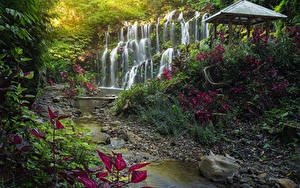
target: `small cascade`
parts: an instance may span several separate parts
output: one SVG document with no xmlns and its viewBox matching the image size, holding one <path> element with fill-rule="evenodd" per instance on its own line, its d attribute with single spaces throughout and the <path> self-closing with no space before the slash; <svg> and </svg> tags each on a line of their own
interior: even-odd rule
<svg viewBox="0 0 300 188">
<path fill-rule="evenodd" d="M 166 20 L 164 24 L 163 25 L 163 41 L 166 42 L 167 42 L 168 32 L 167 30 L 168 24 L 171 20 L 172 21 L 173 16 L 176 12 L 176 10 L 173 10 L 173 11 L 166 15 L 164 19 Z"/>
<path fill-rule="evenodd" d="M 171 70 L 171 63 L 173 59 L 174 51 L 174 49 L 172 48 L 168 48 L 162 55 L 161 59 L 160 64 L 159 72 L 157 76 L 159 77 L 163 72 L 165 70 Z"/>
<path fill-rule="evenodd" d="M 105 32 L 105 38 L 106 42 L 104 51 L 101 58 L 102 64 L 102 78 L 103 76 L 102 81 L 102 87 L 103 87 L 107 86 L 105 85 L 106 81 L 107 65 L 106 59 L 108 51 L 108 42 L 109 32 L 109 28 L 107 32 Z"/>
<path fill-rule="evenodd" d="M 154 78 L 156 74 L 159 77 L 166 70 L 171 70 L 171 63 L 176 54 L 180 54 L 180 50 L 175 48 L 169 48 L 163 52 L 159 62 L 155 63 L 152 55 L 161 53 L 160 34 L 160 18 L 158 18 L 156 24 L 152 27 L 151 23 L 131 23 L 125 22 L 118 35 L 119 39 L 118 45 L 114 47 L 109 54 L 108 41 L 108 31 L 105 35 L 106 39 L 106 44 L 101 59 L 101 72 L 102 78 L 101 87 L 122 88 L 129 89 L 134 83 L 145 82 L 147 79 Z M 198 42 L 208 36 L 208 25 L 204 21 L 209 15 L 203 14 L 201 24 L 199 20 L 200 13 L 195 11 L 195 15 L 192 19 L 185 21 L 183 13 L 181 12 L 177 19 L 173 19 L 176 12 L 176 9 L 165 16 L 165 20 L 162 26 L 162 38 L 164 42 L 171 41 L 175 47 L 178 43 L 185 44 L 189 44 L 192 42 Z M 177 39 L 176 26 L 181 26 L 181 33 Z M 154 41 L 151 41 L 151 34 L 155 34 Z M 152 49 L 152 44 L 156 45 L 154 49 Z M 99 72 L 99 67 L 97 67 L 97 68 Z"/>
<path fill-rule="evenodd" d="M 159 30 L 160 18 L 158 18 L 156 25 L 156 53 L 159 54 L 160 52 L 159 37 Z"/>
<path fill-rule="evenodd" d="M 209 29 L 208 25 L 210 24 L 206 23 L 205 22 L 204 20 L 208 18 L 208 14 L 206 12 L 202 17 L 201 25 L 202 31 L 202 36 L 201 34 L 202 38 L 200 39 L 205 39 L 209 37 Z"/>
<path fill-rule="evenodd" d="M 199 29 L 198 22 L 198 18 L 200 15 L 200 14 L 197 10 L 195 13 L 195 42 L 198 42 L 199 40 Z"/>
<path fill-rule="evenodd" d="M 180 21 L 181 27 L 181 44 L 189 44 L 190 42 L 189 27 L 189 23 L 190 21 L 185 22 L 184 18 L 183 17 L 183 13 L 181 12 L 179 16 L 178 20 L 182 20 Z"/>
<path fill-rule="evenodd" d="M 111 70 L 110 68 L 111 74 L 111 78 L 110 76 L 111 80 L 110 85 L 113 89 L 116 85 L 116 79 L 115 74 L 116 76 L 117 66 L 118 62 L 116 61 L 118 60 L 117 56 L 118 50 L 122 43 L 122 41 L 118 43 L 117 47 L 116 47 L 111 51 L 110 56 Z"/>
</svg>

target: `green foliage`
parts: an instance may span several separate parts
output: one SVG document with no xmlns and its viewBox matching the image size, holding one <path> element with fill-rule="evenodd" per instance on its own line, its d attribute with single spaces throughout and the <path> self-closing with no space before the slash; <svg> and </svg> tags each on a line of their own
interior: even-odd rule
<svg viewBox="0 0 300 188">
<path fill-rule="evenodd" d="M 152 95 L 162 92 L 163 90 L 168 84 L 164 82 L 160 82 L 159 80 L 156 80 L 152 79 L 154 80 L 149 80 L 144 84 L 136 84 L 127 90 L 122 91 L 119 96 L 115 102 L 115 109 L 117 113 L 120 113 L 126 109 L 126 113 L 131 114 L 137 114 L 138 111 L 141 106 L 145 105 L 147 100 L 146 97 Z"/>
<path fill-rule="evenodd" d="M 155 126 L 160 133 L 166 135 L 175 135 L 177 136 L 184 133 L 187 126 L 187 119 L 182 110 L 179 102 L 176 98 L 161 94 L 152 95 L 147 97 L 146 105 L 140 108 L 138 115 L 142 120 Z"/>
</svg>

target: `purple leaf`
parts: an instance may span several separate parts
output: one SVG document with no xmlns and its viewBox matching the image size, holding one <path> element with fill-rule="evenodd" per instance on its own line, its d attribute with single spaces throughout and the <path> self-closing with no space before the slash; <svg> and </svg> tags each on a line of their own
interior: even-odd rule
<svg viewBox="0 0 300 188">
<path fill-rule="evenodd" d="M 107 176 L 108 176 L 108 172 L 102 173 L 100 172 L 96 174 L 96 178 L 103 178 Z"/>
<path fill-rule="evenodd" d="M 87 188 L 97 188 L 97 182 L 92 179 L 85 177 L 79 177 L 81 176 L 77 177 L 78 181 L 79 181 L 85 185 L 86 187 Z"/>
<path fill-rule="evenodd" d="M 112 165 L 112 161 L 111 157 L 106 156 L 104 153 L 100 152 L 97 150 L 97 152 L 100 158 L 104 164 L 106 168 L 108 171 L 109 172 L 111 172 Z"/>
<path fill-rule="evenodd" d="M 38 138 L 45 140 L 46 138 L 43 133 L 39 131 L 39 130 L 35 128 L 32 128 L 28 130 L 32 133 L 32 134 Z"/>
<path fill-rule="evenodd" d="M 84 167 L 87 173 L 95 173 L 99 171 L 101 171 L 105 168 L 103 167 L 89 168 L 88 167 L 84 165 Z"/>
<path fill-rule="evenodd" d="M 72 176 L 76 177 L 80 176 L 81 177 L 87 177 L 87 175 L 84 171 L 84 170 L 78 167 L 74 169 L 73 169 L 71 173 Z"/>
<path fill-rule="evenodd" d="M 69 115 L 66 115 L 58 117 L 58 120 L 65 119 L 65 118 L 69 118 L 71 116 Z"/>
<path fill-rule="evenodd" d="M 144 181 L 147 177 L 147 171 L 145 170 L 143 171 L 133 171 L 132 173 L 131 182 L 134 183 L 138 183 Z"/>
<path fill-rule="evenodd" d="M 134 165 L 131 167 L 130 168 L 128 171 L 129 172 L 142 168 L 150 164 L 151 163 L 146 163 L 142 164 L 138 164 Z"/>
<path fill-rule="evenodd" d="M 117 156 L 115 160 L 114 165 L 117 171 L 120 171 L 126 168 L 127 166 L 125 161 L 122 157 L 122 154 L 116 154 Z"/>
<path fill-rule="evenodd" d="M 60 121 L 56 120 L 56 128 L 57 130 L 62 129 L 64 129 L 64 127 L 61 123 Z"/>
<path fill-rule="evenodd" d="M 53 125 L 54 125 L 54 121 L 55 117 L 56 117 L 48 105 L 48 110 L 50 121 L 52 124 Z"/>
</svg>

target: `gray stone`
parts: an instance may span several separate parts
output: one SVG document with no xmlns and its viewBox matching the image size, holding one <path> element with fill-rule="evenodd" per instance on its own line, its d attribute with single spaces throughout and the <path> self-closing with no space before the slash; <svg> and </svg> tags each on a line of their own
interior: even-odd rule
<svg viewBox="0 0 300 188">
<path fill-rule="evenodd" d="M 118 149 L 122 148 L 125 144 L 125 141 L 123 139 L 115 138 L 111 138 L 110 140 L 110 144 L 113 149 Z"/>
<path fill-rule="evenodd" d="M 199 169 L 201 174 L 207 178 L 219 181 L 225 181 L 227 177 L 231 177 L 236 173 L 238 173 L 240 167 L 237 163 L 235 159 L 227 155 L 227 156 L 216 155 L 211 152 L 210 155 L 206 156 L 204 160 L 199 163 Z"/>
<path fill-rule="evenodd" d="M 122 125 L 123 124 L 119 121 L 113 121 L 115 122 L 110 122 L 110 126 L 113 127 L 117 127 Z"/>
</svg>

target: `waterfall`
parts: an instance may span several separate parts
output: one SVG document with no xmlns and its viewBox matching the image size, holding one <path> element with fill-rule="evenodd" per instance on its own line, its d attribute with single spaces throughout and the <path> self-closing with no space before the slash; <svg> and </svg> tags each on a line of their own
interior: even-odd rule
<svg viewBox="0 0 300 188">
<path fill-rule="evenodd" d="M 190 42 L 189 27 L 189 21 L 185 22 L 183 22 L 185 21 L 181 22 L 181 29 L 182 33 L 181 38 L 182 36 L 181 40 L 181 44 L 189 44 Z"/>
<path fill-rule="evenodd" d="M 107 65 L 106 60 L 108 49 L 108 42 L 109 32 L 109 28 L 107 32 L 105 32 L 105 38 L 106 42 L 104 51 L 101 58 L 102 64 L 102 74 L 103 78 L 102 79 L 102 84 L 100 84 L 104 87 L 105 87 L 106 79 L 106 71 L 107 67 L 106 69 Z"/>
<path fill-rule="evenodd" d="M 173 16 L 176 12 L 176 10 L 173 10 L 173 11 L 166 15 L 164 19 L 166 20 L 164 24 L 163 25 L 163 38 L 164 42 L 167 42 L 168 33 L 167 31 L 168 23 L 172 20 Z"/>
<path fill-rule="evenodd" d="M 171 64 L 173 57 L 174 53 L 174 49 L 172 48 L 168 48 L 163 54 L 161 58 L 159 71 L 158 76 L 158 77 L 162 74 L 164 70 L 171 70 Z"/>
<path fill-rule="evenodd" d="M 160 18 L 158 18 L 156 25 L 156 53 L 159 54 L 160 53 L 159 38 L 159 30 Z"/>
<path fill-rule="evenodd" d="M 189 27 L 189 23 L 190 21 L 185 22 L 184 18 L 183 17 L 183 12 L 181 12 L 178 18 L 179 22 L 180 20 L 181 28 L 181 44 L 189 44 L 190 42 Z"/>
<path fill-rule="evenodd" d="M 153 30 L 150 22 L 142 24 L 137 22 L 133 23 L 125 22 L 123 26 L 121 27 L 118 35 L 119 37 L 119 43 L 113 48 L 109 55 L 108 40 L 109 32 L 105 32 L 106 44 L 102 56 L 100 57 L 102 61 L 101 68 L 102 81 L 101 86 L 103 87 L 122 88 L 127 89 L 137 82 L 143 82 L 150 78 L 154 78 L 156 74 L 159 78 L 164 70 L 171 70 L 171 63 L 176 54 L 180 54 L 180 50 L 175 48 L 169 48 L 163 52 L 158 64 L 156 65 L 153 59 L 153 54 L 151 49 L 153 42 L 155 46 L 154 53 L 159 54 L 161 53 L 160 34 L 160 18 L 158 18 Z M 201 22 L 199 21 L 200 13 L 196 11 L 193 18 L 187 21 L 185 21 L 182 11 L 175 22 L 173 18 L 176 12 L 176 9 L 165 16 L 165 21 L 161 28 L 164 42 L 171 41 L 175 47 L 178 42 L 182 44 L 189 44 L 192 42 L 198 42 L 208 36 L 208 24 L 204 22 L 208 15 L 204 14 Z M 175 27 L 177 23 L 181 25 L 181 38 L 176 39 Z M 155 34 L 154 41 L 151 41 L 151 34 Z M 99 66 L 97 68 L 99 71 Z"/>
<path fill-rule="evenodd" d="M 202 17 L 201 26 L 202 30 L 201 34 L 202 32 L 202 39 L 205 39 L 209 37 L 209 29 L 208 25 L 210 25 L 204 21 L 204 20 L 208 18 L 208 14 L 206 12 Z"/>
<path fill-rule="evenodd" d="M 111 67 L 110 65 L 111 79 L 110 77 L 111 81 L 110 86 L 114 88 L 116 85 L 116 79 L 115 74 L 118 62 L 117 63 L 118 58 L 117 56 L 118 50 L 122 43 L 122 41 L 118 43 L 117 47 L 116 47 L 111 51 L 110 55 L 110 59 Z"/>
<path fill-rule="evenodd" d="M 200 15 L 200 14 L 197 10 L 195 13 L 195 42 L 198 42 L 199 40 L 199 29 L 198 22 L 198 18 Z"/>
</svg>

